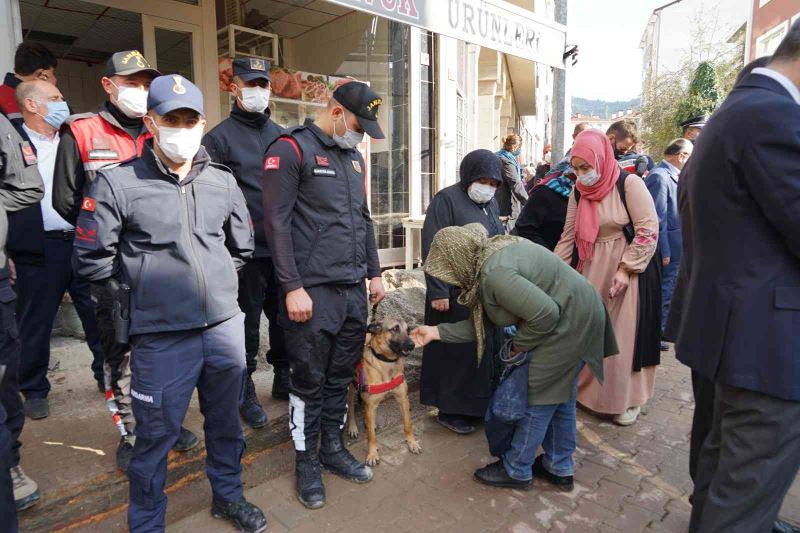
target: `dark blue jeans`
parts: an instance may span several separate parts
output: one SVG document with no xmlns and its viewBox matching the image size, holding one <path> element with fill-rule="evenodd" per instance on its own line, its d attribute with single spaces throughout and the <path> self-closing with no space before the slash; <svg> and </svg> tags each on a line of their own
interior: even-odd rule
<svg viewBox="0 0 800 533">
<path fill-rule="evenodd" d="M 574 475 L 574 465 L 573 456 L 576 446 L 576 407 L 577 377 L 584 364 L 581 360 L 576 370 L 571 396 L 568 401 L 560 404 L 542 405 L 529 405 L 525 411 L 521 420 L 517 423 L 511 443 L 511 449 L 502 455 L 502 460 L 508 474 L 513 478 L 519 480 L 530 480 L 532 476 L 532 468 L 538 447 L 542 445 L 544 452 L 543 466 L 551 473 L 560 476 Z"/>
</svg>

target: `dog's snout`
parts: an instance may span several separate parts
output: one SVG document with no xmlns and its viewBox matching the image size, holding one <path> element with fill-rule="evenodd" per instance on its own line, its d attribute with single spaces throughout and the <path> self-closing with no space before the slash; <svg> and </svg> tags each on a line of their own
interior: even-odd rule
<svg viewBox="0 0 800 533">
<path fill-rule="evenodd" d="M 413 350 L 415 348 L 415 344 L 413 340 L 411 338 L 407 338 L 404 343 L 404 348 L 409 351 Z"/>
</svg>

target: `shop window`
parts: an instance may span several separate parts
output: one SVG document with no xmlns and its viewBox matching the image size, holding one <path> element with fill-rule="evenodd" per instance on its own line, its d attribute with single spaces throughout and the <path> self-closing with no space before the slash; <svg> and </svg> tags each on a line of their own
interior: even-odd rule
<svg viewBox="0 0 800 533">
<path fill-rule="evenodd" d="M 434 49 L 435 43 L 435 36 L 430 32 L 422 31 L 420 35 L 421 43 L 420 49 L 423 60 L 420 65 L 421 73 L 421 85 L 420 89 L 421 99 L 420 111 L 421 137 L 421 183 L 420 181 L 422 207 L 421 212 L 425 212 L 433 196 L 439 188 L 436 179 L 436 133 L 434 109 L 434 103 L 436 96 L 434 60 L 437 56 Z"/>
<path fill-rule="evenodd" d="M 758 38 L 756 42 L 756 57 L 762 57 L 772 55 L 786 34 L 788 29 L 788 21 L 784 21 Z"/>
<path fill-rule="evenodd" d="M 456 168 L 460 167 L 461 161 L 467 152 L 467 147 L 468 143 L 467 138 L 466 111 L 466 100 L 459 89 L 456 93 L 456 159 L 457 163 Z"/>
</svg>

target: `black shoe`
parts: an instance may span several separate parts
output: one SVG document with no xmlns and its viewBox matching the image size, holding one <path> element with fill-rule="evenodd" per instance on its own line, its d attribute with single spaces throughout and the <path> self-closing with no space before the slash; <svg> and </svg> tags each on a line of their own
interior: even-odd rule
<svg viewBox="0 0 800 533">
<path fill-rule="evenodd" d="M 178 452 L 185 452 L 190 450 L 199 444 L 199 439 L 193 432 L 183 427 L 181 427 L 179 438 L 173 446 L 171 450 Z"/>
<path fill-rule="evenodd" d="M 299 500 L 306 508 L 313 509 L 317 509 L 325 506 L 325 489 L 322 481 L 320 460 L 316 452 L 310 451 L 296 451 L 296 492 Z"/>
<path fill-rule="evenodd" d="M 253 428 L 259 428 L 263 427 L 267 424 L 268 418 L 257 397 L 254 384 L 251 376 L 248 376 L 245 385 L 244 397 L 240 412 L 242 418 L 246 424 Z"/>
<path fill-rule="evenodd" d="M 128 437 L 122 437 L 118 446 L 116 453 L 116 465 L 119 470 L 123 472 L 127 472 L 133 453 L 133 445 Z"/>
<path fill-rule="evenodd" d="M 664 342 L 661 342 L 660 345 L 660 351 L 664 352 L 669 351 L 670 348 L 668 344 Z"/>
<path fill-rule="evenodd" d="M 272 390 L 272 397 L 281 400 L 289 400 L 290 386 L 290 372 L 288 366 L 273 366 L 274 376 Z"/>
<path fill-rule="evenodd" d="M 248 533 L 258 533 L 264 531 L 267 527 L 267 521 L 263 512 L 256 506 L 248 502 L 244 499 L 233 503 L 223 503 L 213 500 L 212 503 L 211 513 L 214 518 L 230 520 L 240 531 Z"/>
<path fill-rule="evenodd" d="M 475 471 L 474 475 L 474 479 L 479 482 L 488 485 L 496 487 L 527 490 L 530 489 L 532 484 L 532 480 L 524 481 L 517 480 L 510 477 L 502 463 L 502 459 L 497 461 Z"/>
<path fill-rule="evenodd" d="M 541 455 L 536 458 L 532 468 L 532 475 L 537 478 L 542 479 L 556 486 L 560 490 L 566 492 L 571 492 L 574 488 L 573 476 L 559 476 L 551 473 L 543 466 L 543 455 Z"/>
<path fill-rule="evenodd" d="M 327 470 L 345 479 L 361 484 L 371 481 L 373 477 L 373 473 L 370 467 L 354 458 L 346 448 L 342 437 L 342 433 L 337 427 L 336 431 L 323 429 L 319 454 L 321 464 Z"/>
<path fill-rule="evenodd" d="M 47 398 L 31 398 L 24 401 L 24 411 L 26 416 L 34 420 L 42 419 L 49 416 L 49 404 Z"/>
<path fill-rule="evenodd" d="M 452 431 L 459 434 L 470 434 L 475 432 L 477 428 L 463 416 L 445 414 L 440 412 L 436 419 L 439 424 Z"/>
<path fill-rule="evenodd" d="M 784 521 L 779 519 L 775 523 L 772 530 L 773 533 L 800 533 L 800 528 L 794 526 Z"/>
<path fill-rule="evenodd" d="M 97 386 L 100 393 L 105 394 L 105 387 L 104 378 L 100 377 L 100 378 L 95 377 L 96 383 L 97 381 Z"/>
</svg>

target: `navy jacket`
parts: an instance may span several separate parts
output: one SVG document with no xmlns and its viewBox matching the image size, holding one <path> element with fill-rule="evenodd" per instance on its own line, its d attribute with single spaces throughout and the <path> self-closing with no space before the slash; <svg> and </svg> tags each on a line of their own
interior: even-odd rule
<svg viewBox="0 0 800 533">
<path fill-rule="evenodd" d="M 283 133 L 283 129 L 271 120 L 269 110 L 264 113 L 247 112 L 234 105 L 229 117 L 206 134 L 203 139 L 203 144 L 212 161 L 225 165 L 231 170 L 244 195 L 254 225 L 255 247 L 255 257 L 260 258 L 269 257 L 270 253 L 264 230 L 264 216 L 262 198 L 262 186 L 264 158 L 267 148 Z"/>
<path fill-rule="evenodd" d="M 143 155 L 113 168 L 99 171 L 82 203 L 75 236 L 75 266 L 78 274 L 92 281 L 102 281 L 114 276 L 131 285 L 131 334 L 187 330 L 217 324 L 239 313 L 237 271 L 253 253 L 252 225 L 242 193 L 227 168 L 211 162 L 203 148 L 196 156 L 188 176 L 181 182 L 154 155 L 151 140 L 146 143 Z"/>
<path fill-rule="evenodd" d="M 733 91 L 707 124 L 683 173 L 693 177 L 681 186 L 686 188 L 687 202 L 681 214 L 690 221 L 691 235 L 684 237 L 684 260 L 688 259 L 686 295 L 681 311 L 676 351 L 678 358 L 707 379 L 789 400 L 800 401 L 800 208 L 800 107 L 778 82 L 759 74 L 750 74 Z"/>
<path fill-rule="evenodd" d="M 662 258 L 670 257 L 672 262 L 678 262 L 682 254 L 682 242 L 680 216 L 678 210 L 678 181 L 679 175 L 667 162 L 662 162 L 646 176 L 645 183 L 654 200 L 659 222 L 659 236 L 658 247 Z"/>
</svg>

